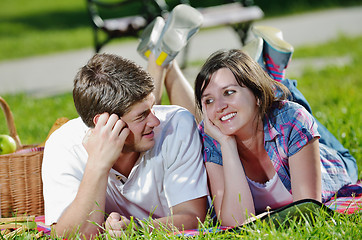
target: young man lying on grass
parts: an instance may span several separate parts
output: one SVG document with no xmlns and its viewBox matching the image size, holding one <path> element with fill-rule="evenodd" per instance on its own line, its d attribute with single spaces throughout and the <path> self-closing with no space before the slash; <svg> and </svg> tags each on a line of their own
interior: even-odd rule
<svg viewBox="0 0 362 240">
<path fill-rule="evenodd" d="M 183 108 L 176 106 L 167 106 L 155 105 L 154 86 L 153 80 L 147 72 L 132 62 L 115 55 L 101 54 L 93 57 L 78 73 L 75 79 L 73 92 L 75 107 L 81 117 L 69 121 L 51 135 L 45 146 L 42 174 L 44 187 L 45 209 L 46 224 L 52 225 L 57 234 L 68 236 L 79 232 L 87 237 L 99 233 L 106 217 L 111 233 L 113 226 L 119 230 L 112 232 L 116 235 L 130 223 L 130 218 L 147 219 L 152 215 L 154 227 L 162 225 L 171 228 L 186 229 L 197 228 L 199 220 L 203 221 L 206 214 L 206 200 L 207 192 L 206 174 L 202 160 L 201 149 L 201 142 L 196 123 L 192 114 Z"/>
</svg>

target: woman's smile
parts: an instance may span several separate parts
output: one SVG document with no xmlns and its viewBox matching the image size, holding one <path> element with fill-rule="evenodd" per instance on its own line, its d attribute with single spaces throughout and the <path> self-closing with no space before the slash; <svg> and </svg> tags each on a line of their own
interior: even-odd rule
<svg viewBox="0 0 362 240">
<path fill-rule="evenodd" d="M 222 122 L 230 120 L 236 115 L 235 111 L 234 113 L 230 113 L 221 117 L 220 119 Z"/>
</svg>

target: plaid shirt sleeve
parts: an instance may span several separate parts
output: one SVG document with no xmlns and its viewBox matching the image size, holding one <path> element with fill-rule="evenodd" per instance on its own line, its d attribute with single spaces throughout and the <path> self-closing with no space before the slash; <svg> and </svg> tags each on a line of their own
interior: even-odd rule
<svg viewBox="0 0 362 240">
<path fill-rule="evenodd" d="M 288 157 L 292 156 L 302 149 L 311 140 L 315 137 L 319 137 L 319 134 L 317 130 L 317 126 L 316 122 L 309 112 L 308 112 L 302 107 L 297 108 L 293 106 L 294 107 L 288 107 L 286 112 L 280 116 L 279 121 L 280 121 L 277 125 L 278 130 L 283 133 L 281 141 L 284 147 L 284 150 Z M 295 104 L 291 104 L 290 106 Z"/>
<path fill-rule="evenodd" d="M 221 150 L 221 147 L 219 143 L 214 139 L 208 135 L 204 132 L 204 126 L 203 121 L 202 121 L 199 126 L 199 132 L 200 132 L 203 145 L 203 157 L 205 162 L 210 162 L 215 163 L 221 165 L 223 165 Z"/>
</svg>

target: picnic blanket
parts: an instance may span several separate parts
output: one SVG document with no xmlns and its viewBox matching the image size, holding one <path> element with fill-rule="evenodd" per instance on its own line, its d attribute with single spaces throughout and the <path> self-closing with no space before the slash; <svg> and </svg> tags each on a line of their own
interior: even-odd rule
<svg viewBox="0 0 362 240">
<path fill-rule="evenodd" d="M 333 210 L 340 213 L 349 214 L 360 212 L 362 212 L 362 179 L 355 184 L 346 185 L 338 191 L 336 196 L 332 197 L 329 201 L 327 201 L 324 205 Z"/>
<path fill-rule="evenodd" d="M 277 210 L 266 213 L 261 214 L 250 220 L 247 224 L 251 224 L 254 220 L 259 219 L 261 220 L 270 219 L 276 222 L 282 223 L 284 218 L 289 214 L 293 215 L 308 211 L 316 211 L 321 208 L 328 212 L 337 212 L 343 214 L 349 214 L 358 213 L 362 212 L 362 179 L 355 184 L 351 184 L 344 187 L 338 192 L 336 196 L 331 199 L 323 204 L 317 201 L 310 199 L 305 199 L 295 202 Z M 183 236 L 190 236 L 190 237 L 198 235 L 201 233 L 205 234 L 213 232 L 213 233 L 227 231 L 234 229 L 233 227 L 229 226 L 219 226 L 210 228 L 202 229 L 195 229 L 176 232 L 173 234 Z M 37 223 L 37 230 L 49 235 L 51 230 L 50 227 L 44 224 L 44 216 L 39 216 L 34 219 Z"/>
</svg>

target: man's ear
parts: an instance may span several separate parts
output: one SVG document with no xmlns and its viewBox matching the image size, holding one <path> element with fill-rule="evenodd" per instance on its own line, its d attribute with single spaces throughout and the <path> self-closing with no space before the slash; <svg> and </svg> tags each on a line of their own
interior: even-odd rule
<svg viewBox="0 0 362 240">
<path fill-rule="evenodd" d="M 101 114 L 96 114 L 98 115 L 94 116 L 93 121 L 94 125 L 96 125 L 99 119 L 100 115 Z"/>
</svg>

